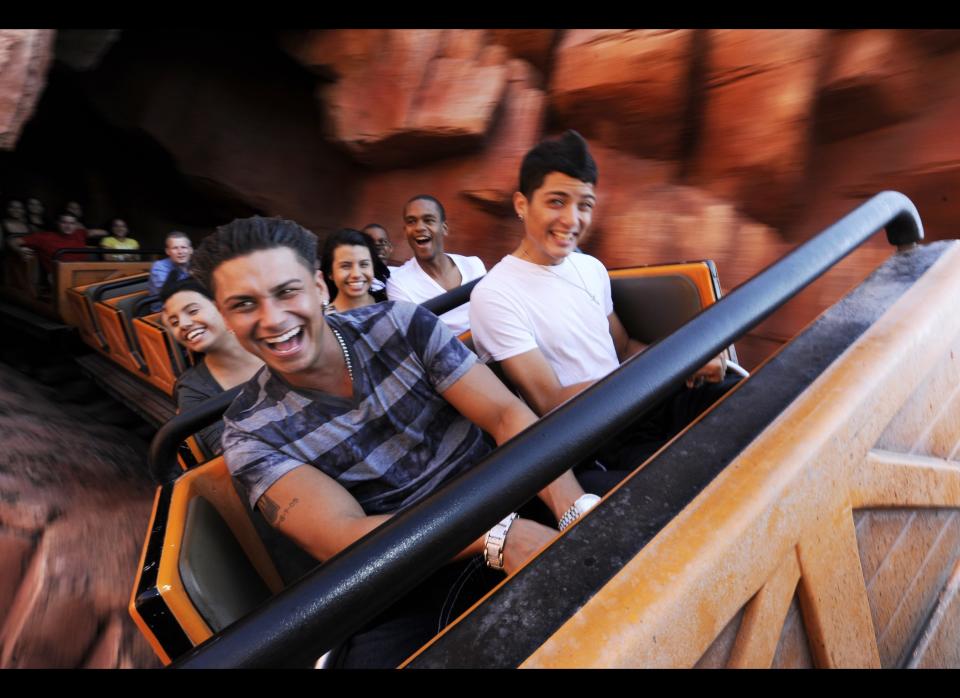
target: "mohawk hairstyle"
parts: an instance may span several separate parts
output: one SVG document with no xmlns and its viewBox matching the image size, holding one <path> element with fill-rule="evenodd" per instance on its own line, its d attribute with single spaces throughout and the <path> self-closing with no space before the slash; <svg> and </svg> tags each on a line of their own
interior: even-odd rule
<svg viewBox="0 0 960 698">
<path fill-rule="evenodd" d="M 217 267 L 230 260 L 257 251 L 285 247 L 291 249 L 304 266 L 312 273 L 316 267 L 317 236 L 293 221 L 279 218 L 254 217 L 238 219 L 217 228 L 216 232 L 204 239 L 191 259 L 191 273 L 206 287 L 214 292 L 213 273 Z"/>
<path fill-rule="evenodd" d="M 576 130 L 567 130 L 560 138 L 544 140 L 528 152 L 522 162 L 520 172 L 519 190 L 525 197 L 530 198 L 534 191 L 540 187 L 548 174 L 552 172 L 558 172 L 585 182 L 596 185 L 598 178 L 598 170 L 587 143 Z"/>
<path fill-rule="evenodd" d="M 214 300 L 212 292 L 197 279 L 192 276 L 181 279 L 174 272 L 168 276 L 166 281 L 160 291 L 159 296 L 162 303 L 166 303 L 168 299 L 177 293 L 184 291 L 190 291 L 198 293 L 206 297 L 211 300 Z"/>
</svg>

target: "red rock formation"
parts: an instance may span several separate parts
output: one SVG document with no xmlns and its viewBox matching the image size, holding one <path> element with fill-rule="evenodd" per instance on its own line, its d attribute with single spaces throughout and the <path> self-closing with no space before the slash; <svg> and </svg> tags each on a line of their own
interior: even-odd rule
<svg viewBox="0 0 960 698">
<path fill-rule="evenodd" d="M 0 431 L 3 435 L 4 466 L 0 482 L 0 668 L 18 667 L 157 666 L 157 661 L 125 611 L 150 513 L 152 489 L 144 472 L 144 456 L 131 447 L 126 436 L 116 428 L 82 421 L 50 402 L 46 390 L 0 364 Z"/>
<path fill-rule="evenodd" d="M 820 30 L 711 30 L 708 34 L 709 46 L 706 59 L 706 103 L 692 182 L 732 202 L 751 216 L 767 223 L 778 224 L 793 212 L 808 160 L 811 117 L 816 95 L 816 83 L 827 34 Z"/>
<path fill-rule="evenodd" d="M 548 75 L 552 63 L 554 46 L 562 31 L 549 29 L 490 29 L 489 34 L 491 43 L 498 44 L 505 46 L 513 57 L 520 58 L 526 61 L 536 68 L 541 75 Z"/>
<path fill-rule="evenodd" d="M 831 39 L 831 55 L 821 90 L 817 128 L 819 137 L 826 141 L 837 140 L 903 120 L 923 108 L 923 60 L 908 34 L 893 30 L 865 30 L 836 33 Z"/>
<path fill-rule="evenodd" d="M 319 87 L 318 98 L 329 113 L 332 124 L 331 135 L 359 161 L 382 168 L 408 163 L 412 158 L 434 159 L 480 147 L 502 98 L 507 79 L 507 51 L 485 45 L 486 32 L 475 30 L 390 30 L 373 35 L 356 32 L 312 35 L 320 47 L 330 47 L 328 63 L 323 64 L 324 49 L 310 45 L 310 37 L 287 41 L 290 52 L 316 70 L 324 64 L 337 82 Z M 365 60 L 351 60 L 360 45 L 365 53 Z"/>
<path fill-rule="evenodd" d="M 450 159 L 409 169 L 371 174 L 361 184 L 357 204 L 352 217 L 344 224 L 358 227 L 374 221 L 386 226 L 392 236 L 397 260 L 406 260 L 412 255 L 403 238 L 401 221 L 403 204 L 412 196 L 423 193 L 431 194 L 442 201 L 446 210 L 451 234 L 446 246 L 450 252 L 481 256 L 488 264 L 497 261 L 515 245 L 518 231 L 512 224 L 514 220 L 511 201 L 522 156 L 539 138 L 545 103 L 544 92 L 529 86 L 535 78 L 524 61 L 514 60 L 509 63 L 510 77 L 500 115 L 483 152 L 476 155 Z"/>
<path fill-rule="evenodd" d="M 13 149 L 24 125 L 32 114 L 44 87 L 47 72 L 52 61 L 55 31 L 43 29 L 0 29 L 0 149 L 5 150 Z"/>
<path fill-rule="evenodd" d="M 568 30 L 556 51 L 556 61 L 550 81 L 550 101 L 563 124 L 580 130 L 586 137 L 596 139 L 609 147 L 627 150 L 638 155 L 663 159 L 679 158 L 685 116 L 689 98 L 689 76 L 693 33 L 688 30 Z"/>
</svg>

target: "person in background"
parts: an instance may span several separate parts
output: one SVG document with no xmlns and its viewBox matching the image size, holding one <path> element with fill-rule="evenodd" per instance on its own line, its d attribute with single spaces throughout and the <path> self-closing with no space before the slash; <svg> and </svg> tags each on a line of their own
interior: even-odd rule
<svg viewBox="0 0 960 698">
<path fill-rule="evenodd" d="M 370 223 L 361 230 L 371 237 L 374 243 L 377 255 L 386 267 L 388 271 L 392 270 L 398 266 L 390 257 L 394 248 L 388 232 L 382 225 L 375 223 Z M 373 291 L 378 291 L 385 290 L 386 283 L 375 277 L 372 286 Z"/>
<path fill-rule="evenodd" d="M 30 232 L 40 232 L 49 231 L 50 227 L 47 223 L 45 213 L 45 208 L 42 202 L 38 198 L 30 197 L 26 201 L 28 215 L 27 218 L 27 223 L 30 228 Z"/>
<path fill-rule="evenodd" d="M 163 303 L 159 300 L 160 293 L 169 276 L 173 275 L 181 280 L 189 275 L 189 266 L 193 251 L 191 239 L 185 233 L 178 231 L 173 231 L 166 236 L 165 243 L 166 258 L 159 260 L 152 265 L 149 273 L 148 288 L 148 294 L 157 298 L 151 306 L 152 312 L 161 312 Z"/>
<path fill-rule="evenodd" d="M 81 227 L 74 216 L 64 212 L 58 219 L 58 227 L 56 231 L 44 231 L 22 236 L 11 240 L 9 246 L 26 259 L 36 254 L 43 269 L 48 273 L 52 272 L 55 253 L 62 249 L 84 247 L 88 245 L 88 231 Z M 76 261 L 85 259 L 85 256 L 77 254 L 66 254 L 58 258 L 64 261 Z"/>
<path fill-rule="evenodd" d="M 407 202 L 403 210 L 404 230 L 407 241 L 414 255 L 411 259 L 392 272 L 387 284 L 388 299 L 421 303 L 484 275 L 487 269 L 479 258 L 444 253 L 444 241 L 449 232 L 444 207 L 437 199 L 429 195 L 417 195 Z M 442 321 L 457 335 L 469 330 L 469 302 L 440 316 Z"/>
<path fill-rule="evenodd" d="M 129 236 L 129 230 L 126 222 L 122 219 L 117 218 L 110 221 L 110 235 L 103 237 L 100 242 L 100 246 L 107 249 L 128 250 L 136 250 L 140 248 L 139 242 Z M 140 258 L 136 255 L 117 255 L 105 254 L 104 259 L 110 261 L 138 261 Z"/>
<path fill-rule="evenodd" d="M 193 277 L 179 279 L 171 274 L 161 291 L 160 297 L 163 304 L 162 321 L 176 341 L 187 349 L 203 356 L 177 379 L 174 390 L 179 412 L 186 411 L 217 395 L 250 379 L 263 367 L 263 362 L 243 349 L 233 333 L 228 330 L 209 290 Z M 221 438 L 224 424 L 219 421 L 199 431 L 198 436 L 205 451 L 211 457 L 223 453 Z"/>
<path fill-rule="evenodd" d="M 342 312 L 386 300 L 386 294 L 383 289 L 390 272 L 378 256 L 372 238 L 365 233 L 351 229 L 342 229 L 327 238 L 321 258 L 321 271 L 327 286 L 331 302 L 327 307 L 328 311 Z M 380 291 L 375 291 L 372 285 L 375 280 L 380 280 Z"/>
</svg>

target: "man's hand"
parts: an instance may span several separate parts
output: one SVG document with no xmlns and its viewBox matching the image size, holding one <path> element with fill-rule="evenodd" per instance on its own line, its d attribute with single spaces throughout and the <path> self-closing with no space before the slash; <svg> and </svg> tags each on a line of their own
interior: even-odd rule
<svg viewBox="0 0 960 698">
<path fill-rule="evenodd" d="M 704 382 L 715 383 L 719 383 L 723 381 L 726 369 L 726 362 L 724 354 L 720 354 L 697 371 L 691 376 L 687 378 L 685 384 L 687 388 L 696 388 L 701 386 Z"/>
<path fill-rule="evenodd" d="M 504 561 L 504 571 L 508 574 L 514 573 L 539 551 L 557 537 L 558 531 L 528 519 L 516 518 L 509 530 L 503 547 Z"/>
</svg>

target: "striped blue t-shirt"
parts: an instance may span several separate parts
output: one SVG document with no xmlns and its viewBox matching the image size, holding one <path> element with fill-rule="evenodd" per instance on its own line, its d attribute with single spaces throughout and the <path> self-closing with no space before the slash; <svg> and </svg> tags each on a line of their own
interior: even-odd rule
<svg viewBox="0 0 960 698">
<path fill-rule="evenodd" d="M 343 398 L 318 391 L 292 387 L 265 367 L 249 381 L 225 414 L 224 449 L 229 470 L 247 488 L 251 507 L 278 478 L 304 464 L 311 464 L 333 478 L 355 497 L 367 514 L 390 513 L 422 499 L 447 480 L 478 462 L 493 447 L 490 439 L 439 395 L 461 378 L 476 363 L 476 358 L 434 314 L 408 302 L 386 302 L 328 316 L 325 321 L 341 333 L 349 350 L 354 370 L 353 399 Z"/>
</svg>

